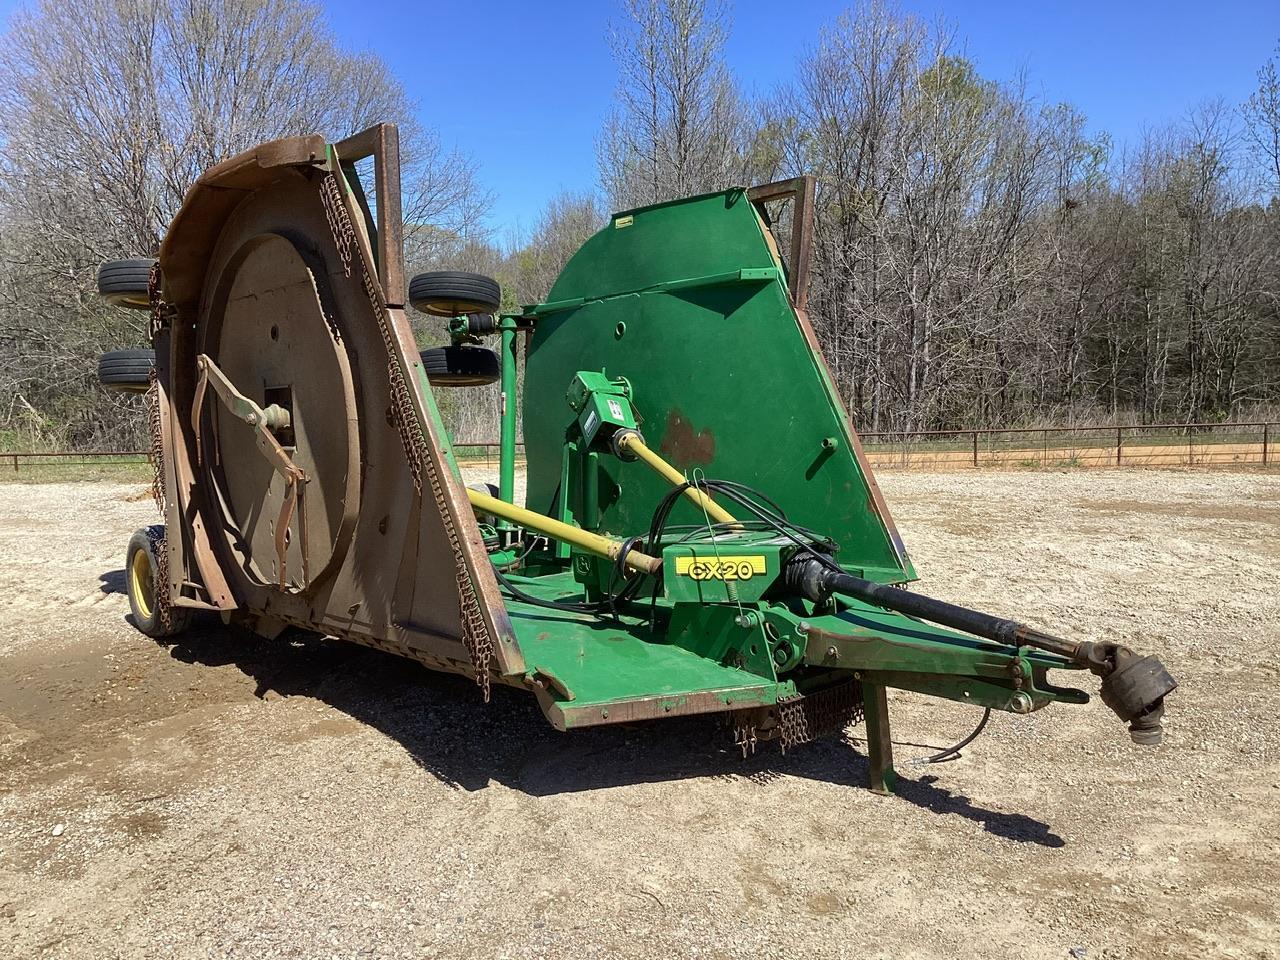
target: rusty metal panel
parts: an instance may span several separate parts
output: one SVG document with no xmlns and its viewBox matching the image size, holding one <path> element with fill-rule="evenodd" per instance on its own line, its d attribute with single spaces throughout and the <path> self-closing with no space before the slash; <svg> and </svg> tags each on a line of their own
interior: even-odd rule
<svg viewBox="0 0 1280 960">
<path fill-rule="evenodd" d="M 379 229 L 379 258 L 352 222 L 359 212 L 317 138 L 293 138 L 253 150 L 209 171 L 190 192 L 160 251 L 165 293 L 176 318 L 169 389 L 173 412 L 169 445 L 175 482 L 170 524 L 190 530 L 205 585 L 266 632 L 288 622 L 376 644 L 394 644 L 439 663 L 477 663 L 465 648 L 468 593 L 477 625 L 492 642 L 493 670 L 519 674 L 524 667 L 472 513 L 441 429 L 406 317 L 384 294 L 375 259 L 386 267 L 386 281 L 403 289 L 398 230 Z M 261 452 L 262 432 L 216 401 L 197 405 L 196 359 L 204 355 L 251 408 L 287 407 L 288 432 L 273 443 L 306 479 L 306 512 L 281 510 L 287 488 Z M 397 217 L 398 163 L 394 126 L 384 125 L 365 135 L 380 170 L 380 220 Z M 390 412 L 407 403 L 410 429 L 420 433 L 430 484 L 420 482 Z"/>
</svg>

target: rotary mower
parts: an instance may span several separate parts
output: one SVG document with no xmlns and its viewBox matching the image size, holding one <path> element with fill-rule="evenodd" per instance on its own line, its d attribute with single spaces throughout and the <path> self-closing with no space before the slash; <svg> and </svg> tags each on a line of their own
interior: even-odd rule
<svg viewBox="0 0 1280 960">
<path fill-rule="evenodd" d="M 902 589 L 917 576 L 870 470 L 804 313 L 814 189 L 809 177 L 699 196 L 616 214 L 565 266 L 546 302 L 503 312 L 497 283 L 477 274 L 432 272 L 404 282 L 397 129 L 385 123 L 333 145 L 316 135 L 272 141 L 209 169 L 189 190 L 155 260 L 105 263 L 99 289 L 113 303 L 150 311 L 151 350 L 104 355 L 99 374 L 107 387 L 148 393 L 155 491 L 165 523 L 138 531 L 129 543 L 126 578 L 135 624 L 151 636 L 173 636 L 204 610 L 270 638 L 290 627 L 369 645 L 476 679 L 486 700 L 493 683 L 529 690 L 557 729 L 720 712 L 745 752 L 770 739 L 789 748 L 865 720 L 872 789 L 891 791 L 894 779 L 885 688 L 894 687 L 1019 715 L 1089 696 L 1051 681 L 1051 671 L 1088 670 L 1101 677 L 1101 697 L 1141 745 L 1159 742 L 1165 696 L 1177 685 L 1157 660 L 1110 641 L 1074 641 Z M 433 391 L 500 382 L 501 479 L 495 490 L 466 487 Z M 410 306 L 445 325 L 450 345 L 420 351 L 404 309 Z M 523 423 L 528 495 L 516 503 L 517 424 Z M 362 183 L 355 164 L 372 159 L 372 184 Z"/>
</svg>

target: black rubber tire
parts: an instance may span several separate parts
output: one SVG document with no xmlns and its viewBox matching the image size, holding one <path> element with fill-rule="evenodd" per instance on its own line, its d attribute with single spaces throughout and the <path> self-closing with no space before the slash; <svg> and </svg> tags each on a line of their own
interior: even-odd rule
<svg viewBox="0 0 1280 960">
<path fill-rule="evenodd" d="M 427 349 L 421 353 L 421 358 L 430 383 L 434 386 L 449 387 L 480 386 L 494 383 L 500 380 L 501 374 L 500 360 L 496 352 L 484 347 L 466 344 Z"/>
<path fill-rule="evenodd" d="M 501 298 L 500 286 L 496 280 L 480 274 L 456 271 L 436 271 L 417 275 L 410 282 L 408 297 L 410 304 L 418 311 L 429 315 L 449 318 L 476 313 L 485 314 L 497 311 Z"/>
<path fill-rule="evenodd" d="M 151 349 L 135 349 L 111 351 L 103 354 L 99 360 L 98 371 L 98 378 L 103 387 L 112 392 L 135 393 L 143 393 L 149 388 L 150 376 L 155 364 L 155 352 Z"/>
<path fill-rule="evenodd" d="M 189 628 L 193 610 L 170 605 L 168 625 L 164 623 L 156 599 L 161 589 L 168 590 L 168 584 L 160 585 L 157 580 L 158 564 L 156 554 L 157 545 L 165 539 L 165 528 L 162 524 L 138 529 L 130 538 L 126 554 L 125 581 L 134 626 L 145 635 L 159 639 L 177 635 Z M 146 578 L 150 578 L 150 593 L 147 592 Z"/>
<path fill-rule="evenodd" d="M 150 310 L 149 285 L 150 275 L 155 259 L 128 259 L 104 262 L 98 269 L 98 292 L 110 304 L 131 309 Z"/>
<path fill-rule="evenodd" d="M 491 497 L 498 498 L 499 494 L 499 489 L 497 485 L 485 482 L 467 484 L 467 489 L 486 494 Z M 498 522 L 498 517 L 473 507 L 478 523 L 496 526 Z"/>
</svg>

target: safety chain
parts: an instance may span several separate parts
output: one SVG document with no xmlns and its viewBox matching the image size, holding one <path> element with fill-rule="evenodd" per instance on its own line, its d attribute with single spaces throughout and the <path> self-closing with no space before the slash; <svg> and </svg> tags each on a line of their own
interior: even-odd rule
<svg viewBox="0 0 1280 960">
<path fill-rule="evenodd" d="M 157 335 L 167 324 L 167 305 L 163 297 L 161 287 L 162 283 L 159 259 L 152 263 L 148 279 L 148 291 L 150 307 L 150 323 L 148 333 L 148 337 L 153 343 Z"/>
<path fill-rule="evenodd" d="M 150 440 L 148 459 L 152 469 L 152 496 L 162 517 L 165 513 L 164 464 L 164 457 L 158 375 L 156 370 L 153 366 L 149 374 L 149 384 L 145 397 L 149 428 Z"/>
<path fill-rule="evenodd" d="M 149 383 L 145 398 L 147 410 L 150 439 L 148 459 L 152 468 L 152 496 L 163 518 L 165 512 L 164 459 L 159 380 L 154 364 L 149 373 Z M 154 593 L 157 614 L 162 628 L 167 630 L 171 625 L 171 612 L 167 539 L 153 532 L 161 527 L 147 530 L 156 564 L 156 581 Z M 148 293 L 150 308 L 149 340 L 154 344 L 157 335 L 168 323 L 168 308 L 162 294 L 162 277 L 158 259 L 152 263 L 148 278 Z"/>
<path fill-rule="evenodd" d="M 149 372 L 149 384 L 145 397 L 149 425 L 150 443 L 148 459 L 152 468 L 152 495 L 158 509 L 163 517 L 165 512 L 164 457 L 159 381 L 154 364 Z M 153 345 L 158 334 L 168 323 L 168 307 L 162 295 L 162 275 L 158 259 L 152 263 L 148 278 L 148 296 L 151 310 L 150 314 L 149 337 Z"/>
<path fill-rule="evenodd" d="M 351 252 L 356 240 L 356 233 L 345 205 L 340 188 L 334 175 L 330 174 L 325 176 L 321 183 L 321 191 L 324 210 L 346 277 L 351 277 Z"/>
<path fill-rule="evenodd" d="M 157 614 L 162 628 L 167 630 L 171 625 L 171 613 L 169 571 L 169 561 L 166 538 L 155 533 L 156 529 L 164 528 L 148 528 L 148 535 L 156 562 L 156 580 L 154 594 Z"/>
<path fill-rule="evenodd" d="M 392 416 L 404 450 L 416 493 L 422 497 L 424 474 L 439 513 L 454 560 L 463 644 L 471 660 L 477 684 L 481 686 L 485 703 L 491 697 L 489 672 L 493 646 L 466 563 L 461 541 L 441 480 L 413 402 L 410 387 L 401 364 L 380 287 L 361 256 L 359 263 L 363 288 L 373 310 L 388 358 L 387 368 L 390 386 Z M 336 177 L 330 172 L 321 182 L 321 198 L 337 252 L 347 277 L 351 274 L 356 233 Z"/>
<path fill-rule="evenodd" d="M 864 715 L 861 685 L 859 681 L 851 679 L 839 685 L 807 695 L 795 694 L 778 699 L 779 739 L 783 754 L 790 747 L 800 745 L 843 730 L 848 724 L 860 721 Z"/>
<path fill-rule="evenodd" d="M 758 744 L 757 729 L 755 724 L 747 720 L 739 721 L 736 715 L 731 722 L 735 746 L 740 747 L 744 760 L 749 755 L 754 755 Z M 743 711 L 742 714 L 749 714 L 749 711 Z"/>
</svg>

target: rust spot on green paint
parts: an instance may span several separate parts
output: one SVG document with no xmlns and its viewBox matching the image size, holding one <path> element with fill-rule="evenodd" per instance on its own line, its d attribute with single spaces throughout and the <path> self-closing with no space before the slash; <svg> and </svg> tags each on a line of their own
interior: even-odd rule
<svg viewBox="0 0 1280 960">
<path fill-rule="evenodd" d="M 677 408 L 669 411 L 664 435 L 659 448 L 660 452 L 670 460 L 683 466 L 695 464 L 706 465 L 711 463 L 715 454 L 715 436 L 708 430 L 695 431 L 693 426 Z"/>
</svg>

